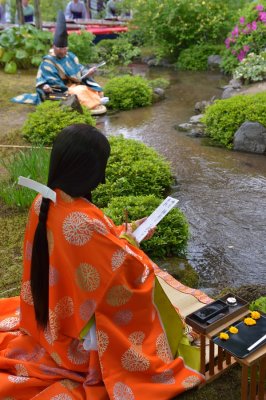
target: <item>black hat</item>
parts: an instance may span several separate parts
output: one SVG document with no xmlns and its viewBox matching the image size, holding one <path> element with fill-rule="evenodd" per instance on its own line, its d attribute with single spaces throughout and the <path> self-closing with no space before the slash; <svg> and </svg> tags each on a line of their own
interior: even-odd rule
<svg viewBox="0 0 266 400">
<path fill-rule="evenodd" d="M 56 25 L 56 29 L 54 35 L 54 39 L 53 43 L 56 47 L 60 48 L 64 48 L 68 46 L 68 35 L 66 27 L 66 22 L 64 14 L 62 11 L 59 11 L 58 13 Z"/>
</svg>

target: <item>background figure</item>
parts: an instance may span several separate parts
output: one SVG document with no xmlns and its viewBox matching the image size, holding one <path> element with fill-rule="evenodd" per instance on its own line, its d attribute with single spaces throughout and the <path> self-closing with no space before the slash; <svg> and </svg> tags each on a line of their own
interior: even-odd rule
<svg viewBox="0 0 266 400">
<path fill-rule="evenodd" d="M 69 20 L 80 19 L 87 19 L 88 17 L 87 11 L 85 5 L 83 1 L 79 0 L 73 0 L 68 3 L 68 4 L 65 11 L 65 18 Z"/>
<path fill-rule="evenodd" d="M 5 12 L 4 7 L 1 3 L 0 5 L 0 23 L 4 24 L 6 22 L 5 17 Z"/>
<path fill-rule="evenodd" d="M 105 1 L 103 0 L 90 0 L 89 3 L 89 7 L 92 20 L 93 19 L 101 18 L 102 13 L 105 13 Z"/>
<path fill-rule="evenodd" d="M 118 17 L 118 13 L 117 9 L 116 0 L 109 0 L 106 5 L 106 18 L 109 19 Z"/>
<path fill-rule="evenodd" d="M 24 20 L 25 23 L 30 23 L 34 22 L 34 8 L 33 6 L 29 4 L 29 0 L 22 0 L 22 5 Z M 17 24 L 18 22 L 18 15 L 16 11 L 16 15 L 15 20 Z"/>
</svg>

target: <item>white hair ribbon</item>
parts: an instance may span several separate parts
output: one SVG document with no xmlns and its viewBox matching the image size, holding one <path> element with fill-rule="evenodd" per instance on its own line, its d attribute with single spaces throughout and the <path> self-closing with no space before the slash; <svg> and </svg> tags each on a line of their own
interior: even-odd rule
<svg viewBox="0 0 266 400">
<path fill-rule="evenodd" d="M 20 185 L 28 188 L 34 190 L 39 193 L 45 198 L 47 198 L 51 200 L 55 203 L 56 201 L 56 192 L 51 189 L 45 185 L 42 184 L 31 179 L 20 176 L 19 176 L 18 180 L 18 184 Z"/>
</svg>

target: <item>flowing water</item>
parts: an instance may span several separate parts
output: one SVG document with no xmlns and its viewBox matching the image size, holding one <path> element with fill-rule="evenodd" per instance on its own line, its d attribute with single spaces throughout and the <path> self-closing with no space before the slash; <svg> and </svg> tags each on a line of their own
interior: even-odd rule
<svg viewBox="0 0 266 400">
<path fill-rule="evenodd" d="M 171 162 L 173 174 L 177 177 L 177 184 L 173 191 L 172 195 L 180 200 L 179 207 L 186 214 L 190 227 L 191 237 L 189 242 L 187 258 L 199 274 L 202 287 L 235 286 L 248 283 L 253 284 L 266 284 L 266 248 L 265 244 L 266 230 L 266 156 L 257 155 L 230 151 L 205 145 L 200 138 L 192 138 L 174 128 L 176 124 L 187 122 L 190 116 L 194 114 L 195 102 L 221 96 L 221 85 L 225 84 L 222 77 L 215 73 L 179 73 L 166 69 L 152 69 L 147 73 L 150 80 L 160 76 L 170 79 L 172 85 L 166 90 L 167 98 L 153 106 L 104 117 L 100 122 L 102 130 L 111 135 L 123 134 L 125 137 L 137 139 L 154 148 Z M 145 70 L 138 68 L 138 73 L 147 74 Z"/>
</svg>

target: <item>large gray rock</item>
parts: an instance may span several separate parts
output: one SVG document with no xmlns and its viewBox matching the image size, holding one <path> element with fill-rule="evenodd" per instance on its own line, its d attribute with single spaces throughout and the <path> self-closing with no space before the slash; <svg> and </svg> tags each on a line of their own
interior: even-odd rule
<svg viewBox="0 0 266 400">
<path fill-rule="evenodd" d="M 234 150 L 240 151 L 249 152 L 260 154 L 266 154 L 266 128 L 261 124 L 257 122 L 252 122 L 246 121 L 248 122 L 243 123 L 240 127 L 236 132 L 234 136 Z"/>
<path fill-rule="evenodd" d="M 207 60 L 208 65 L 208 69 L 212 70 L 219 69 L 220 69 L 220 65 L 222 60 L 221 56 L 217 55 L 212 55 L 208 57 L 208 62 Z"/>
</svg>

